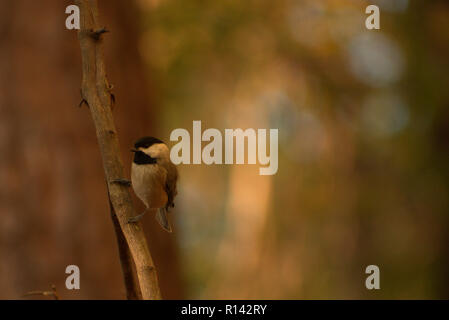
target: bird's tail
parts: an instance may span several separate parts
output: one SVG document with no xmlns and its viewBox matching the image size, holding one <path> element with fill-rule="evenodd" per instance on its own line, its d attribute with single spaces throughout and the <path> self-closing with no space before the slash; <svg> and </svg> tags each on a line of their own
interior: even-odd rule
<svg viewBox="0 0 449 320">
<path fill-rule="evenodd" d="M 158 222 L 164 230 L 171 233 L 172 231 L 172 229 L 167 217 L 167 211 L 165 207 L 158 209 L 155 217 Z"/>
</svg>

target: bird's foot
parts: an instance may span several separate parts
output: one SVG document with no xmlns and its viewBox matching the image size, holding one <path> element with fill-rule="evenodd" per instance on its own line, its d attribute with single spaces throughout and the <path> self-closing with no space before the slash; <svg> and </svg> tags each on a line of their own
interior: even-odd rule
<svg viewBox="0 0 449 320">
<path fill-rule="evenodd" d="M 134 217 L 132 217 L 128 219 L 128 223 L 136 223 L 140 221 L 146 213 L 146 209 L 143 213 L 138 215 Z"/>
<path fill-rule="evenodd" d="M 130 181 L 126 179 L 115 179 L 110 182 L 118 184 L 129 187 L 131 186 L 131 181 Z"/>
</svg>

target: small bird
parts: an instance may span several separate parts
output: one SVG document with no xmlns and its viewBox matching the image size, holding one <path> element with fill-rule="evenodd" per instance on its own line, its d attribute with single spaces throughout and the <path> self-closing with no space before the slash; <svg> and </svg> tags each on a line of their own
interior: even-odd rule
<svg viewBox="0 0 449 320">
<path fill-rule="evenodd" d="M 177 194 L 176 184 L 178 179 L 178 172 L 176 167 L 170 160 L 170 156 L 169 149 L 163 141 L 153 137 L 142 137 L 135 142 L 134 147 L 131 151 L 135 153 L 131 169 L 131 184 L 135 193 L 140 200 L 145 204 L 146 208 L 143 213 L 130 219 L 129 222 L 136 222 L 140 220 L 148 210 L 157 210 L 156 215 L 156 219 L 164 230 L 172 233 L 172 228 L 167 218 L 167 213 L 170 208 L 174 207 L 174 199 Z"/>
</svg>

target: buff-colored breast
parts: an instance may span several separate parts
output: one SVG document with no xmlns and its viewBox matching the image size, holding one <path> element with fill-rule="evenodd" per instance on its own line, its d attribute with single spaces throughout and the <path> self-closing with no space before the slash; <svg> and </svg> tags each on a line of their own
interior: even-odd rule
<svg viewBox="0 0 449 320">
<path fill-rule="evenodd" d="M 160 208 L 165 206 L 168 200 L 168 198 L 164 188 L 167 177 L 167 171 L 163 168 L 156 164 L 137 165 L 133 162 L 131 173 L 132 186 L 136 195 L 148 208 Z"/>
</svg>

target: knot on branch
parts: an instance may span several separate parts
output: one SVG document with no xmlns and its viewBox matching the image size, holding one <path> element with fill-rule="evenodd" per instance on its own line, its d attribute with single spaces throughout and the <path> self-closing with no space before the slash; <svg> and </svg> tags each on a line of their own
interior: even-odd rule
<svg viewBox="0 0 449 320">
<path fill-rule="evenodd" d="M 110 32 L 104 26 L 103 28 L 96 30 L 91 30 L 90 33 L 89 33 L 92 38 L 97 41 L 100 40 L 101 35 L 104 33 Z"/>
<path fill-rule="evenodd" d="M 88 108 L 89 106 L 87 100 L 85 99 L 83 93 L 82 89 L 80 89 L 81 101 L 78 106 L 80 109 L 83 105 L 84 103 Z"/>
<path fill-rule="evenodd" d="M 112 84 L 107 83 L 106 88 L 107 86 L 107 91 L 109 92 L 111 100 L 111 110 L 115 104 L 115 96 L 113 92 L 112 91 L 114 87 Z"/>
</svg>

